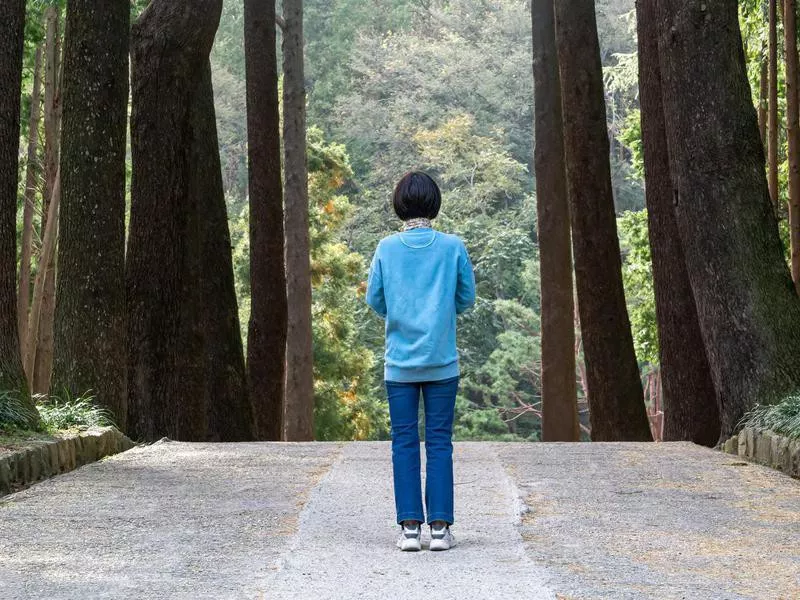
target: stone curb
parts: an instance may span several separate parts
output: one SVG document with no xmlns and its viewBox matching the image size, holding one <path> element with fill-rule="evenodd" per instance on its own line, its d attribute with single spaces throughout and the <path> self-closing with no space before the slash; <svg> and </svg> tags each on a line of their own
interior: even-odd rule
<svg viewBox="0 0 800 600">
<path fill-rule="evenodd" d="M 800 478 L 800 440 L 794 440 L 767 430 L 757 430 L 749 427 L 743 429 L 740 433 L 724 442 L 721 449 L 725 452 L 781 471 L 795 478 Z"/>
<path fill-rule="evenodd" d="M 13 492 L 50 477 L 71 471 L 79 467 L 96 461 L 104 457 L 119 453 L 134 447 L 136 444 L 114 427 L 92 428 L 92 429 L 51 441 L 30 440 L 29 446 L 0 457 L 0 496 Z"/>
</svg>

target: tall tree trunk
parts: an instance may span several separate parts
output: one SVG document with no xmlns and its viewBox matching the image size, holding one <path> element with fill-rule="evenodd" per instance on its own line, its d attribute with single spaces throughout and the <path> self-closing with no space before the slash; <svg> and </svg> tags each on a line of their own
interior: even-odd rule
<svg viewBox="0 0 800 600">
<path fill-rule="evenodd" d="M 33 86 L 31 94 L 31 109 L 30 113 L 23 215 L 23 233 L 22 238 L 19 282 L 17 298 L 18 322 L 21 355 L 24 356 L 27 342 L 27 326 L 30 298 L 33 221 L 34 214 L 39 166 L 38 158 L 39 136 L 39 125 L 41 110 L 41 67 L 43 51 L 41 45 L 36 48 L 34 63 L 34 71 Z"/>
<path fill-rule="evenodd" d="M 44 115 L 45 137 L 45 191 L 43 203 L 43 214 L 48 213 L 46 204 L 52 196 L 59 161 L 60 143 L 61 97 L 60 83 L 61 63 L 61 48 L 60 13 L 57 5 L 49 5 L 45 12 L 46 27 L 45 50 L 45 74 Z M 43 234 L 45 226 L 43 222 L 42 229 Z"/>
<path fill-rule="evenodd" d="M 287 441 L 313 440 L 313 410 L 314 406 L 310 263 L 307 160 L 306 156 L 305 99 L 303 52 L 303 0 L 284 0 L 283 63 L 284 80 L 283 91 L 284 122 L 285 213 L 288 321 L 286 359 L 287 369 L 284 436 Z"/>
<path fill-rule="evenodd" d="M 778 97 L 777 66 L 778 61 L 777 52 L 777 0 L 769 0 L 768 35 L 769 54 L 768 75 L 769 79 L 768 122 L 768 180 L 769 192 L 775 214 L 779 215 L 778 159 L 778 109 L 777 105 Z"/>
<path fill-rule="evenodd" d="M 41 268 L 46 268 L 46 276 L 44 281 L 43 296 L 41 305 L 34 365 L 33 370 L 33 392 L 37 394 L 47 394 L 50 390 L 50 386 L 52 370 L 54 349 L 54 329 L 56 293 L 55 283 L 56 275 L 56 266 L 57 244 L 54 244 L 48 263 Z"/>
<path fill-rule="evenodd" d="M 649 233 L 659 337 L 660 359 L 664 407 L 664 440 L 687 440 L 707 446 L 716 445 L 720 432 L 718 404 L 704 345 L 672 203 L 673 199 L 663 108 L 657 34 L 658 28 L 656 0 L 638 0 L 637 7 L 639 62 L 639 81 Z"/>
<path fill-rule="evenodd" d="M 565 154 L 571 215 L 577 291 L 588 383 L 592 439 L 597 441 L 618 440 L 652 440 L 644 402 L 642 386 L 635 354 L 622 283 L 620 251 L 616 228 L 609 159 L 609 148 L 601 63 L 593 0 L 561 0 L 555 3 L 557 41 L 562 90 Z"/>
<path fill-rule="evenodd" d="M 45 59 L 45 190 L 42 206 L 41 235 L 43 238 L 47 227 L 50 200 L 54 197 L 60 148 L 61 96 L 61 79 L 62 75 L 60 11 L 56 5 L 49 5 L 45 12 L 46 24 Z M 33 392 L 44 394 L 49 392 L 53 358 L 54 335 L 56 247 L 54 245 L 48 261 L 39 265 L 39 269 L 45 269 L 45 274 L 37 318 L 38 328 L 35 333 L 29 329 L 26 352 L 30 352 L 30 345 L 33 344 L 33 373 L 28 375 L 32 378 Z"/>
<path fill-rule="evenodd" d="M 800 306 L 783 255 L 776 219 L 771 208 L 756 117 L 750 94 L 735 2 L 728 0 L 706 0 L 702 9 L 691 0 L 661 0 L 659 7 L 659 56 L 675 215 L 708 359 L 720 404 L 721 436 L 731 436 L 745 411 L 756 401 L 768 403 L 797 390 L 800 380 Z"/>
<path fill-rule="evenodd" d="M 125 317 L 124 277 L 125 243 L 125 165 L 128 88 L 128 50 L 130 7 L 129 0 L 110 0 L 100 3 L 90 0 L 71 0 L 67 6 L 64 49 L 64 69 L 61 165 L 61 199 L 55 323 L 55 357 L 53 383 L 56 394 L 68 389 L 73 397 L 92 390 L 97 404 L 108 410 L 119 428 L 124 431 L 126 420 Z"/>
<path fill-rule="evenodd" d="M 798 93 L 798 61 L 796 4 L 795 0 L 783 0 L 785 44 L 787 125 L 789 174 L 788 197 L 788 210 L 790 230 L 791 252 L 791 272 L 796 288 L 800 291 L 800 105 Z"/>
<path fill-rule="evenodd" d="M 287 305 L 284 236 L 277 56 L 275 22 L 275 0 L 245 0 L 245 56 L 247 75 L 247 110 L 248 128 L 251 313 L 248 331 L 248 347 L 247 368 L 250 400 L 252 404 L 256 437 L 263 440 L 281 440 L 283 428 L 283 407 L 286 371 Z"/>
<path fill-rule="evenodd" d="M 29 396 L 20 353 L 17 314 L 16 279 L 16 231 L 17 185 L 19 160 L 20 106 L 25 10 L 25 0 L 11 0 L 0 4 L 0 105 L 0 390 L 15 393 L 29 425 L 34 426 L 38 421 L 38 416 Z M 8 400 L 7 396 L 0 396 L 0 402 Z"/>
<path fill-rule="evenodd" d="M 46 265 L 51 263 L 55 250 L 57 236 L 58 216 L 60 201 L 60 169 L 56 175 L 53 191 L 53 195 L 49 203 L 46 221 L 43 214 L 43 222 L 46 222 L 45 228 L 42 234 L 42 246 L 40 251 L 39 262 L 33 288 L 33 297 L 29 316 L 28 331 L 32 332 L 41 331 L 41 319 L 44 311 L 43 307 L 47 291 L 47 281 L 49 274 Z M 24 366 L 27 373 L 35 372 L 36 359 L 38 354 L 38 345 L 31 340 L 24 356 Z"/>
<path fill-rule="evenodd" d="M 560 82 L 556 50 L 553 0 L 532 0 L 534 101 L 535 113 L 535 161 L 539 249 L 541 278 L 542 408 L 542 441 L 578 441 L 580 436 L 577 407 L 573 289 L 570 221 L 564 160 L 563 133 Z"/>
<path fill-rule="evenodd" d="M 766 152 L 767 138 L 767 115 L 769 83 L 768 72 L 768 62 L 766 53 L 761 57 L 759 83 L 759 94 L 758 117 L 760 136 Z"/>
<path fill-rule="evenodd" d="M 152 440 L 165 435 L 178 440 L 236 441 L 250 439 L 250 413 L 244 377 L 244 364 L 233 285 L 232 265 L 219 162 L 209 64 L 209 55 L 221 13 L 221 0 L 153 0 L 132 28 L 132 90 L 131 139 L 133 163 L 132 200 L 126 281 L 128 310 L 129 430 L 136 437 Z"/>
<path fill-rule="evenodd" d="M 190 141 L 187 163 L 189 167 L 189 181 L 188 198 L 194 198 L 195 206 L 189 217 L 194 220 L 191 230 L 195 249 L 187 258 L 196 262 L 195 271 L 199 274 L 195 287 L 199 292 L 196 302 L 199 322 L 202 328 L 203 356 L 205 363 L 203 377 L 208 426 L 207 438 L 213 441 L 236 441 L 253 439 L 252 411 L 248 396 L 245 364 L 234 279 L 231 245 L 219 152 L 210 61 L 206 59 L 199 73 L 190 113 Z"/>
</svg>

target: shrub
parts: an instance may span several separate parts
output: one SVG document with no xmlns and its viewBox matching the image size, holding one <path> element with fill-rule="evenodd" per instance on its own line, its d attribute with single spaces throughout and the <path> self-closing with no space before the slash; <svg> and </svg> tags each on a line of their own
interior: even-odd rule
<svg viewBox="0 0 800 600">
<path fill-rule="evenodd" d="M 742 426 L 772 431 L 778 434 L 791 438 L 800 439 L 800 394 L 785 398 L 781 403 L 773 405 L 759 405 L 745 415 L 742 421 Z"/>
<path fill-rule="evenodd" d="M 49 397 L 43 396 L 37 396 L 37 403 L 44 428 L 49 431 L 54 431 L 68 429 L 76 427 L 98 427 L 114 425 L 111 415 L 106 409 L 99 407 L 95 404 L 95 398 L 89 391 L 73 399 L 67 392 L 63 397 L 53 396 Z"/>
<path fill-rule="evenodd" d="M 0 428 L 7 429 L 27 429 L 37 421 L 37 417 L 30 412 L 33 412 L 21 402 L 16 391 L 0 391 Z"/>
</svg>

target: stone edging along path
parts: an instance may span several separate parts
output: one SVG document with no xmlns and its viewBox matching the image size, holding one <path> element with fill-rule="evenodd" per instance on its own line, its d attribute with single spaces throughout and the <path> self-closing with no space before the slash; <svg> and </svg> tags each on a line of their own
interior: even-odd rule
<svg viewBox="0 0 800 600">
<path fill-rule="evenodd" d="M 105 457 L 133 448 L 136 444 L 114 427 L 91 428 L 79 433 L 65 435 L 62 439 L 48 440 L 30 440 L 27 446 L 0 456 L 0 496 L 16 491 L 44 479 L 67 472 Z"/>
<path fill-rule="evenodd" d="M 729 439 L 723 444 L 721 449 L 725 452 L 781 471 L 795 478 L 800 478 L 800 439 L 793 440 L 770 431 L 753 429 L 748 427 L 743 429 L 738 435 Z"/>
</svg>

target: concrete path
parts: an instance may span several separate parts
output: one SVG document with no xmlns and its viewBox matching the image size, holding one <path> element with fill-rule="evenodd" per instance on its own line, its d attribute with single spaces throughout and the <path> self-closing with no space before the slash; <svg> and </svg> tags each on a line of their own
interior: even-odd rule
<svg viewBox="0 0 800 600">
<path fill-rule="evenodd" d="M 456 548 L 446 553 L 396 551 L 389 443 L 315 444 L 191 444 L 168 442 L 135 449 L 0 499 L 0 599 L 301 599 L 390 599 L 396 597 L 452 599 L 691 599 L 800 598 L 800 483 L 771 470 L 688 444 L 456 444 Z"/>
</svg>

